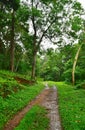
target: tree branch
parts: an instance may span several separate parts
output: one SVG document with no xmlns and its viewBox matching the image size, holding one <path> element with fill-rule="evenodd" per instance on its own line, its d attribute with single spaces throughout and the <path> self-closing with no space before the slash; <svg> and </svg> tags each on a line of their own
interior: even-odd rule
<svg viewBox="0 0 85 130">
<path fill-rule="evenodd" d="M 32 22 L 34 31 L 34 35 L 36 38 L 36 32 L 35 19 L 33 13 L 33 0 L 32 1 Z"/>
<path fill-rule="evenodd" d="M 47 28 L 43 33 L 38 43 L 37 48 L 38 49 L 40 45 L 40 43 L 41 43 L 43 38 L 47 32 L 56 20 L 56 16 L 55 18 L 50 24 Z"/>
</svg>

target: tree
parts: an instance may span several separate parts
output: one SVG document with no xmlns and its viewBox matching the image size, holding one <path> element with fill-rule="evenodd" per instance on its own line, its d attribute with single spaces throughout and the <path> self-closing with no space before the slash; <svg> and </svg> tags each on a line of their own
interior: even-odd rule
<svg viewBox="0 0 85 130">
<path fill-rule="evenodd" d="M 61 77 L 64 69 L 64 65 L 62 61 L 63 61 L 62 58 L 63 60 L 63 55 L 61 53 L 58 49 L 54 50 L 51 48 L 48 49 L 44 52 L 40 58 L 39 60 L 38 58 L 38 63 L 39 67 L 36 66 L 37 69 L 38 67 L 37 72 L 39 72 L 40 77 L 44 79 L 44 80 L 59 81 L 61 80 Z M 40 69 L 40 73 L 39 71 Z"/>
<path fill-rule="evenodd" d="M 82 45 L 82 44 L 79 46 L 74 59 L 72 71 L 72 83 L 74 86 L 75 82 L 75 70 L 77 62 L 79 55 Z"/>
<path fill-rule="evenodd" d="M 8 52 L 7 47 L 9 43 L 9 27 L 8 29 L 9 21 L 9 14 L 6 9 L 5 5 L 1 2 L 0 3 L 0 64 L 1 62 L 0 67 L 1 69 L 5 69 L 9 66 L 8 65 L 7 59 L 8 61 L 7 54 Z"/>
<path fill-rule="evenodd" d="M 78 46 L 77 52 L 76 52 L 73 64 L 72 73 L 72 82 L 74 86 L 75 83 L 75 72 L 76 66 L 80 52 L 82 47 L 85 43 L 85 33 L 83 31 L 80 36 L 81 36 L 79 42 L 80 44 Z"/>
<path fill-rule="evenodd" d="M 22 6 L 19 7 L 16 2 L 17 7 L 16 5 L 16 9 L 18 10 L 14 10 L 14 13 L 12 7 L 9 3 L 9 1 L 5 1 L 5 3 L 3 4 L 4 0 L 3 2 L 0 2 L 0 10 L 1 8 L 0 16 L 1 20 L 0 18 L 0 29 L 1 27 L 0 36 L 0 43 L 1 49 L 0 47 L 1 52 L 0 54 L 1 60 L 0 60 L 1 62 L 0 67 L 1 69 L 5 69 L 9 70 L 10 68 L 14 71 L 21 70 L 18 68 L 20 63 L 22 63 L 19 61 L 23 60 L 21 58 L 23 54 L 24 53 L 26 53 L 23 50 L 27 51 L 24 49 L 26 49 L 25 46 L 26 42 L 28 42 L 25 37 L 28 36 L 27 32 L 28 24 L 26 22 L 28 19 L 28 11 L 26 7 L 22 5 Z M 22 45 L 22 40 L 23 42 L 23 43 Z M 25 39 L 23 40 L 21 39 Z M 14 44 L 11 44 L 12 43 Z M 28 45 L 29 47 L 29 44 Z M 30 49 L 31 51 L 31 48 Z"/>
<path fill-rule="evenodd" d="M 29 33 L 33 35 L 32 50 L 33 50 L 32 55 L 33 56 L 32 61 L 32 78 L 35 79 L 35 75 L 36 57 L 37 53 L 43 40 L 49 39 L 56 44 L 58 44 L 58 42 L 62 42 L 64 38 L 65 37 L 72 40 L 72 37 L 75 33 L 75 38 L 76 36 L 75 30 L 74 32 L 71 27 L 71 22 L 74 17 L 81 16 L 78 14 L 81 14 L 82 10 L 81 6 L 78 2 L 69 0 L 63 0 L 59 1 L 59 0 L 56 1 L 52 0 L 54 1 L 47 0 L 49 1 L 39 0 L 31 0 L 27 2 L 29 3 L 24 3 L 28 5 L 29 15 L 29 20 L 28 18 L 29 26 Z M 31 32 L 30 30 L 31 27 Z"/>
<path fill-rule="evenodd" d="M 51 0 L 53 1 L 47 0 L 48 1 L 42 0 L 30 0 L 22 3 L 19 9 L 19 0 L 15 0 L 11 1 L 12 0 L 5 1 L 7 0 L 1 0 L 1 3 L 4 3 L 0 6 L 1 10 L 3 7 L 3 9 L 6 14 L 6 16 L 8 15 L 10 16 L 5 18 L 1 18 L 5 20 L 0 20 L 3 32 L 0 34 L 3 47 L 9 49 L 9 47 L 11 51 L 10 55 L 11 67 L 12 72 L 14 69 L 14 56 L 15 44 L 22 43 L 22 45 L 26 52 L 26 54 L 28 54 L 30 66 L 32 63 L 32 72 L 31 76 L 34 80 L 35 79 L 36 61 L 37 52 L 39 51 L 42 43 L 43 42 L 47 43 L 46 42 L 48 39 L 55 44 L 64 46 L 64 44 L 67 44 L 65 40 L 65 39 L 69 39 L 72 43 L 73 40 L 78 38 L 78 34 L 80 29 L 80 27 L 77 23 L 78 26 L 76 26 L 76 21 L 78 21 L 80 25 L 81 21 L 81 16 L 82 10 L 81 6 L 78 2 L 69 0 L 56 0 L 58 1 Z"/>
<path fill-rule="evenodd" d="M 15 12 L 18 8 L 19 6 L 19 2 L 21 1 L 17 0 L 12 0 L 14 1 L 8 0 L 9 1 L 2 0 L 4 1 L 0 1 L 7 7 L 6 10 L 10 11 L 11 15 L 11 25 L 10 32 L 11 36 L 10 43 L 10 68 L 13 73 L 14 69 L 14 55 L 15 43 L 14 39 L 15 35 L 14 33 L 15 29 Z"/>
</svg>

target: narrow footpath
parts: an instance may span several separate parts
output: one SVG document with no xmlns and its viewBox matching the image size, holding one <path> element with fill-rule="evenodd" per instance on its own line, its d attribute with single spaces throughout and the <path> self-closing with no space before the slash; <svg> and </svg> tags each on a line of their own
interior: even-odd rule
<svg viewBox="0 0 85 130">
<path fill-rule="evenodd" d="M 57 94 L 57 90 L 55 86 L 51 88 L 48 87 L 47 89 L 49 92 L 48 96 L 47 94 L 44 101 L 43 99 L 42 105 L 47 108 L 48 112 L 48 116 L 50 120 L 50 123 L 49 130 L 62 130 L 60 118 L 58 108 L 58 103 Z"/>
<path fill-rule="evenodd" d="M 43 106 L 46 107 L 47 111 L 48 109 L 48 116 L 50 119 L 50 121 L 49 130 L 62 130 L 61 123 L 60 124 L 60 119 L 58 109 L 57 93 L 57 91 L 56 87 L 49 88 L 48 85 L 37 97 L 33 100 L 22 110 L 16 114 L 13 118 L 14 119 L 9 120 L 7 124 L 5 126 L 3 130 L 13 130 L 17 125 L 18 127 L 18 125 L 24 116 L 32 107 L 33 106 L 38 104 Z"/>
</svg>

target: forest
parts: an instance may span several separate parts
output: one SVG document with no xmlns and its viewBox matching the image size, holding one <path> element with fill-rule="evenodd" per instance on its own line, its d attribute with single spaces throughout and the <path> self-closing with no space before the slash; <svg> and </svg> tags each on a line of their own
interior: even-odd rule
<svg viewBox="0 0 85 130">
<path fill-rule="evenodd" d="M 5 129 L 5 124 L 18 112 L 23 108 L 41 92 L 48 83 L 48 87 L 56 86 L 58 89 L 59 111 L 61 119 L 61 123 L 64 130 L 85 130 L 85 105 L 84 107 L 85 101 L 85 11 L 81 4 L 76 0 L 0 0 L 0 130 L 12 130 L 14 128 L 9 129 Z M 46 116 L 46 109 L 40 106 L 34 106 L 25 118 L 31 120 L 27 127 L 27 124 L 23 124 L 25 120 L 21 122 L 21 126 L 19 128 L 17 127 L 13 130 L 47 130 L 49 126 L 49 120 Z M 36 122 L 37 118 L 41 119 L 35 123 L 40 126 L 34 125 L 33 127 L 33 121 Z M 35 113 L 33 120 L 31 117 L 33 112 Z M 35 117 L 37 113 L 41 118 Z M 75 117 L 75 113 L 77 114 Z M 42 122 L 42 124 L 38 123 Z M 23 128 L 22 126 L 26 126 Z M 80 112 L 80 118 L 79 114 Z"/>
</svg>

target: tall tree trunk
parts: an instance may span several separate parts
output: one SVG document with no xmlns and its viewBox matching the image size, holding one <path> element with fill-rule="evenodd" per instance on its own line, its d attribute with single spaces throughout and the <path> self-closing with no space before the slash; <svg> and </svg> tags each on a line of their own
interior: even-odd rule
<svg viewBox="0 0 85 130">
<path fill-rule="evenodd" d="M 33 0 L 31 1 L 32 3 L 32 21 L 34 33 L 33 42 L 33 55 L 32 66 L 32 70 L 31 79 L 34 80 L 35 80 L 35 75 L 36 63 L 36 59 L 37 51 L 36 38 L 36 30 L 37 32 L 36 28 L 35 19 L 33 12 L 33 7 L 34 9 L 33 4 Z"/>
<path fill-rule="evenodd" d="M 21 60 L 21 57 L 20 57 L 17 62 L 16 66 L 15 67 L 15 72 L 17 72 L 20 60 Z"/>
<path fill-rule="evenodd" d="M 72 83 L 74 86 L 75 82 L 75 70 L 77 62 L 81 48 L 82 45 L 80 45 L 75 56 L 73 64 L 72 73 Z"/>
<path fill-rule="evenodd" d="M 15 47 L 14 36 L 14 26 L 15 22 L 14 17 L 14 9 L 12 13 L 12 17 L 11 30 L 11 36 L 10 49 L 10 68 L 13 73 L 14 70 L 14 51 Z"/>
<path fill-rule="evenodd" d="M 36 37 L 34 37 L 34 44 L 33 49 L 33 53 L 32 66 L 32 70 L 31 79 L 35 80 L 35 75 L 36 63 L 37 50 L 36 49 Z"/>
</svg>

